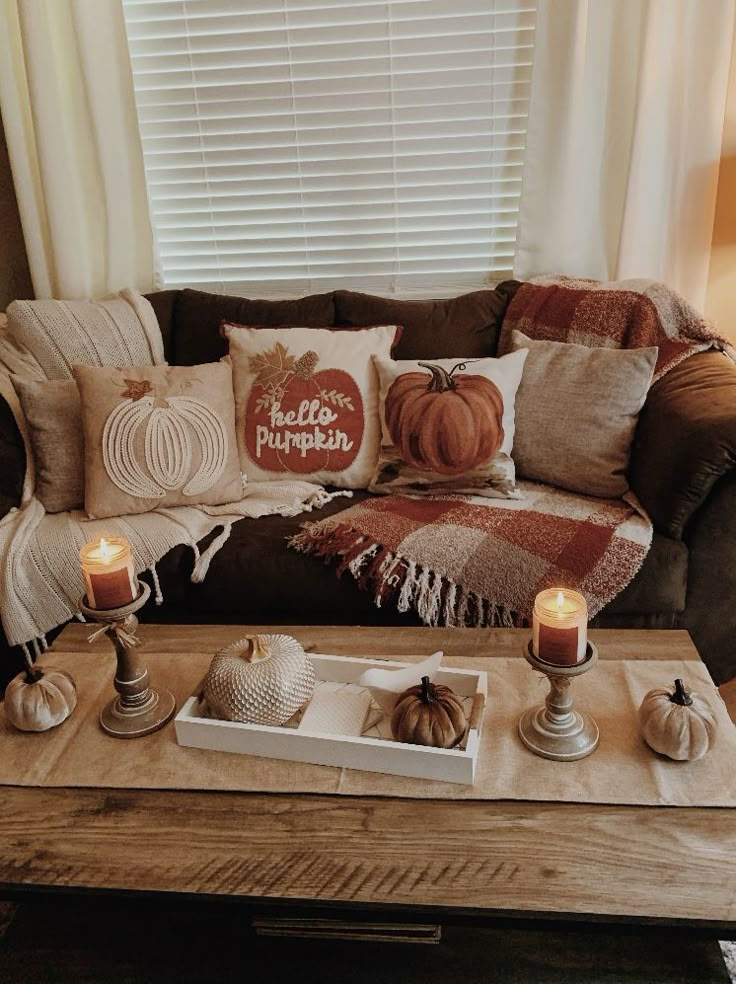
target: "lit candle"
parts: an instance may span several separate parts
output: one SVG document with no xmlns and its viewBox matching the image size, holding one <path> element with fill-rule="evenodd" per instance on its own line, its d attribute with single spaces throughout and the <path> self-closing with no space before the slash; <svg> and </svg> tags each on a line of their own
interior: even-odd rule
<svg viewBox="0 0 736 984">
<path fill-rule="evenodd" d="M 131 545 L 123 538 L 109 537 L 89 542 L 79 551 L 89 607 L 101 610 L 107 610 L 122 607 L 134 600 L 138 594 L 138 583 L 135 575 Z"/>
<path fill-rule="evenodd" d="M 547 662 L 562 665 L 573 665 L 584 660 L 587 647 L 587 626 L 588 616 L 586 600 L 582 595 L 569 589 L 560 589 L 554 588 L 543 591 L 536 596 L 533 615 L 533 652 L 536 657 Z"/>
</svg>

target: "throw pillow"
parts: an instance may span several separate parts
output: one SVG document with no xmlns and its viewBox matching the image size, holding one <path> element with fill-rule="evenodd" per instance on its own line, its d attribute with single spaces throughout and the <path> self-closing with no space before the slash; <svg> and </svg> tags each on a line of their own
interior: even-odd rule
<svg viewBox="0 0 736 984">
<path fill-rule="evenodd" d="M 394 324 L 349 331 L 299 327 L 275 329 L 224 324 L 223 329 L 228 338 L 234 376 L 237 430 L 242 469 L 249 481 L 281 479 L 294 475 L 306 480 L 349 488 L 365 488 L 372 475 L 377 461 L 380 438 L 378 407 L 378 382 L 372 356 L 388 358 L 399 330 Z"/>
<path fill-rule="evenodd" d="M 334 291 L 335 323 L 340 326 L 359 326 L 373 324 L 399 323 L 405 328 L 395 352 L 397 359 L 474 358 L 496 356 L 500 329 L 509 302 L 520 285 L 518 281 L 507 281 L 493 290 L 480 290 L 449 299 L 427 300 L 400 300 L 345 290 Z"/>
<path fill-rule="evenodd" d="M 14 377 L 13 382 L 27 422 L 36 469 L 36 493 L 47 512 L 51 513 L 82 508 L 84 501 L 84 447 L 81 410 L 78 387 L 73 379 L 63 380 L 35 381 Z"/>
<path fill-rule="evenodd" d="M 226 503 L 242 498 L 243 493 L 234 426 L 234 404 L 231 367 L 223 362 L 190 367 L 138 367 L 121 369 L 74 366 L 74 374 L 81 398 L 85 451 L 85 508 L 93 519 L 144 512 L 164 506 Z"/>
<path fill-rule="evenodd" d="M 520 498 L 511 453 L 514 437 L 514 402 L 527 353 L 520 351 L 498 359 L 409 361 L 375 360 L 379 375 L 382 439 L 379 462 L 369 488 L 376 492 L 418 494 L 468 493 L 489 497 Z"/>
<path fill-rule="evenodd" d="M 164 363 L 163 341 L 156 316 L 149 302 L 135 290 L 124 290 L 109 300 L 91 301 L 87 300 L 67 301 L 54 300 L 14 301 L 7 309 L 9 335 L 33 356 L 48 379 L 71 378 L 73 364 L 100 366 L 152 365 Z"/>
<path fill-rule="evenodd" d="M 622 496 L 629 488 L 626 474 L 636 422 L 650 385 L 658 355 L 657 347 L 633 349 L 592 348 L 567 342 L 533 340 L 515 329 L 510 336 L 513 351 L 527 351 L 528 355 L 516 402 L 516 430 L 514 458 L 520 476 L 586 494 L 611 498 Z"/>
</svg>

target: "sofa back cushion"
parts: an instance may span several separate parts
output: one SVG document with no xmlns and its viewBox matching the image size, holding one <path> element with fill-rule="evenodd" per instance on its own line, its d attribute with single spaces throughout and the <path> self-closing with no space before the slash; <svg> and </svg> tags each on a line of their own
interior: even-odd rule
<svg viewBox="0 0 736 984">
<path fill-rule="evenodd" d="M 488 357 L 496 354 L 501 324 L 509 302 L 520 285 L 518 281 L 507 281 L 494 290 L 480 290 L 450 299 L 430 300 L 398 300 L 345 290 L 334 291 L 335 323 L 340 326 L 358 326 L 393 323 L 403 326 L 404 331 L 396 347 L 395 358 L 403 360 Z"/>
<path fill-rule="evenodd" d="M 335 307 L 332 293 L 316 294 L 302 298 L 286 300 L 262 300 L 210 293 L 191 289 L 179 290 L 175 306 L 175 334 L 170 361 L 185 366 L 217 361 L 228 352 L 228 342 L 219 334 L 222 321 L 269 326 L 296 325 L 311 327 L 331 327 L 334 323 Z"/>
</svg>

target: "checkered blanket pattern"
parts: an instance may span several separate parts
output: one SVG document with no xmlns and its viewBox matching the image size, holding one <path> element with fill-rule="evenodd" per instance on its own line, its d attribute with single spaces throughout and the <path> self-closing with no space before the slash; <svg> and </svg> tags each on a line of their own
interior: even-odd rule
<svg viewBox="0 0 736 984">
<path fill-rule="evenodd" d="M 509 351 L 511 331 L 517 329 L 533 339 L 569 342 L 594 347 L 633 348 L 657 346 L 659 350 L 654 376 L 654 382 L 691 355 L 713 348 L 722 350 L 736 362 L 736 353 L 726 338 L 715 331 L 714 327 L 672 289 L 660 282 L 638 279 L 609 282 L 561 277 L 545 276 L 523 284 L 515 293 L 505 315 L 499 343 L 499 355 Z"/>
<path fill-rule="evenodd" d="M 291 547 L 335 564 L 338 576 L 348 572 L 363 590 L 370 591 L 377 606 L 396 605 L 400 611 L 415 611 L 427 625 L 474 626 L 523 626 L 530 622 L 535 595 L 542 589 L 560 585 L 576 589 L 586 597 L 592 618 L 630 582 L 643 562 L 651 542 L 652 526 L 634 502 L 582 496 L 537 483 L 522 482 L 523 500 L 474 500 L 460 497 L 435 499 L 388 496 L 367 500 L 320 522 L 306 524 L 290 542 Z"/>
</svg>

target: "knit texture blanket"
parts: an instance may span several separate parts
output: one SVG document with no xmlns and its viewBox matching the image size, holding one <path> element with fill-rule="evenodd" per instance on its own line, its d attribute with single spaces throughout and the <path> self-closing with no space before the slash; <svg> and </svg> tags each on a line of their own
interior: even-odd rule
<svg viewBox="0 0 736 984">
<path fill-rule="evenodd" d="M 132 545 L 136 574 L 148 569 L 153 577 L 157 604 L 162 601 L 155 564 L 176 545 L 187 544 L 194 553 L 192 582 L 202 582 L 213 557 L 226 541 L 235 521 L 272 514 L 295 515 L 321 506 L 338 493 L 329 494 L 317 485 L 301 481 L 259 483 L 245 487 L 243 500 L 221 506 L 181 506 L 113 519 L 91 521 L 80 511 L 47 514 L 34 492 L 35 482 L 33 456 L 26 423 L 10 377 L 17 375 L 36 380 L 71 378 L 71 367 L 76 361 L 94 365 L 162 364 L 164 356 L 159 326 L 149 302 L 130 289 L 103 302 L 15 302 L 9 307 L 7 327 L 0 317 L 0 394 L 8 401 L 24 440 L 27 465 L 21 504 L 0 520 L 0 614 L 8 643 L 22 646 L 29 661 L 46 646 L 45 634 L 78 614 L 84 586 L 79 557 L 79 547 L 99 536 L 124 536 Z M 218 529 L 219 533 L 201 554 L 197 543 Z"/>
<path fill-rule="evenodd" d="M 655 346 L 659 349 L 653 381 L 660 379 L 670 370 L 695 353 L 714 348 L 723 351 L 736 362 L 736 352 L 726 339 L 677 293 L 662 283 L 640 279 L 609 282 L 546 276 L 521 285 L 512 298 L 504 318 L 499 344 L 499 355 L 509 351 L 511 332 L 517 329 L 533 339 L 569 342 L 592 347 L 631 348 Z"/>
<path fill-rule="evenodd" d="M 529 622 L 536 594 L 542 589 L 562 584 L 580 591 L 587 599 L 591 619 L 627 585 L 639 569 L 651 544 L 652 524 L 632 503 L 583 496 L 536 483 L 522 482 L 523 500 L 405 498 L 392 495 L 365 501 L 321 522 L 306 524 L 290 542 L 293 548 L 337 564 L 338 577 L 347 572 L 363 590 L 370 591 L 377 606 L 395 605 L 402 612 L 413 610 L 427 625 L 470 626 L 520 626 Z"/>
</svg>

